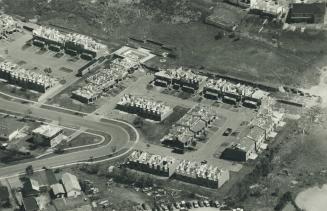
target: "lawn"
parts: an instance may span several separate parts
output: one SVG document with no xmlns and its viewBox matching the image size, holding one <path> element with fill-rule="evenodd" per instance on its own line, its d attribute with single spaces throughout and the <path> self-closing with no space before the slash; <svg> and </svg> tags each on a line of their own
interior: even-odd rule
<svg viewBox="0 0 327 211">
<path fill-rule="evenodd" d="M 146 121 L 140 118 L 137 122 L 137 123 L 134 121 L 135 126 L 139 129 L 141 133 L 144 137 L 146 142 L 148 143 L 155 144 L 161 144 L 160 139 L 165 135 L 167 135 L 173 124 L 176 122 L 183 116 L 187 113 L 188 109 L 184 108 L 185 107 L 176 106 L 174 109 L 173 113 L 169 116 L 163 121 L 159 123 L 154 123 Z"/>
</svg>

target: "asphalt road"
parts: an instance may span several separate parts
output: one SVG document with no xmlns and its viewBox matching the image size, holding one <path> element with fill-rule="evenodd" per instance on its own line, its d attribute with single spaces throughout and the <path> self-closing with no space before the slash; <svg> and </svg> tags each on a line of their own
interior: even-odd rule
<svg viewBox="0 0 327 211">
<path fill-rule="evenodd" d="M 41 108 L 37 108 L 29 105 L 5 100 L 0 98 L 0 109 L 2 109 L 13 112 L 26 114 L 29 110 L 30 116 L 42 118 L 49 120 L 58 121 L 59 119 L 61 124 L 67 126 L 84 127 L 93 131 L 99 131 L 111 135 L 111 142 L 107 145 L 96 148 L 54 156 L 49 158 L 42 159 L 20 164 L 18 164 L 6 167 L 0 168 L 0 178 L 3 177 L 20 173 L 24 172 L 26 167 L 32 164 L 34 169 L 39 169 L 43 167 L 54 167 L 89 159 L 91 157 L 97 157 L 104 156 L 110 154 L 112 150 L 112 146 L 115 146 L 118 150 L 124 147 L 128 147 L 131 145 L 130 140 L 130 136 L 128 132 L 122 127 L 118 125 L 114 120 L 107 122 L 102 122 L 91 120 L 86 117 L 82 117 Z"/>
</svg>

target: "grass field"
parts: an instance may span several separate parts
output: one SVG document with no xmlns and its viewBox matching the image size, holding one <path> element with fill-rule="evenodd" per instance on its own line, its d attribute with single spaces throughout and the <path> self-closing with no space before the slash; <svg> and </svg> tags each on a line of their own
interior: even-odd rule
<svg viewBox="0 0 327 211">
<path fill-rule="evenodd" d="M 260 35 L 258 31 L 262 24 L 263 20 L 256 16 L 246 16 L 240 28 L 241 32 L 250 33 L 249 38 L 242 38 L 237 41 L 233 38 L 225 37 L 219 40 L 213 39 L 221 30 L 207 25 L 195 19 L 184 24 L 175 24 L 171 21 L 167 21 L 168 13 L 188 17 L 188 13 L 181 15 L 181 11 L 187 11 L 191 7 L 195 12 L 202 12 L 202 16 L 206 14 L 206 7 L 210 5 L 209 1 L 198 0 L 191 3 L 185 3 L 174 8 L 167 4 L 160 4 L 154 5 L 148 1 L 142 0 L 140 5 L 135 6 L 108 6 L 108 11 L 117 8 L 115 12 L 105 18 L 100 15 L 93 20 L 94 14 L 109 14 L 100 4 L 78 3 L 75 8 L 71 8 L 72 15 L 65 14 L 70 8 L 72 2 L 67 3 L 65 8 L 61 8 L 60 4 L 61 0 L 57 0 L 48 5 L 35 3 L 35 11 L 29 11 L 23 10 L 26 1 L 19 0 L 13 4 L 9 1 L 4 1 L 7 5 L 6 10 L 10 13 L 31 17 L 39 14 L 41 23 L 57 25 L 83 33 L 103 38 L 108 45 L 118 46 L 125 43 L 130 36 L 142 39 L 152 39 L 176 47 L 177 58 L 172 63 L 177 65 L 196 66 L 202 66 L 213 72 L 231 75 L 246 79 L 275 84 L 284 84 L 298 86 L 306 86 L 318 83 L 319 74 L 315 67 L 320 63 L 322 55 L 327 51 L 326 33 L 308 31 L 304 33 L 296 32 L 283 32 L 280 27 L 273 24 L 268 24 Z M 277 35 L 281 47 L 276 48 L 263 42 L 251 40 L 251 37 L 258 37 L 269 41 Z M 80 7 L 85 8 L 82 14 L 76 10 Z M 101 19 L 104 23 L 99 25 L 96 19 Z M 121 24 L 113 24 L 118 19 Z M 110 30 L 106 31 L 110 24 Z"/>
</svg>

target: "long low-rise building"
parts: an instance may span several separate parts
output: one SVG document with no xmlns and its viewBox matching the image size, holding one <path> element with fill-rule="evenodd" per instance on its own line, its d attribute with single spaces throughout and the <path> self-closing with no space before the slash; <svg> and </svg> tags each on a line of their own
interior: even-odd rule
<svg viewBox="0 0 327 211">
<path fill-rule="evenodd" d="M 107 91 L 119 82 L 125 79 L 128 75 L 132 68 L 136 68 L 136 64 L 132 62 L 132 66 L 127 60 L 129 59 L 121 59 L 117 58 L 110 63 L 110 68 L 103 69 L 96 73 L 90 76 L 86 80 L 86 85 L 72 92 L 72 98 L 73 98 L 87 104 L 93 103 L 100 97 L 102 93 Z"/>
<path fill-rule="evenodd" d="M 230 177 L 229 172 L 228 170 L 224 170 L 217 167 L 206 164 L 201 163 L 194 161 L 183 160 L 180 163 L 176 168 L 174 178 L 185 182 L 196 184 L 198 185 L 216 189 L 219 188 L 228 181 Z"/>
<path fill-rule="evenodd" d="M 56 29 L 52 28 L 41 26 L 33 30 L 33 41 L 34 45 L 42 47 L 48 46 L 49 49 L 55 51 L 60 51 L 64 49 L 66 53 L 75 56 L 80 54 L 83 59 L 91 60 L 96 57 L 97 57 L 100 52 L 104 53 L 107 51 L 107 47 L 103 44 L 96 41 L 90 37 L 84 35 L 73 33 L 63 33 Z"/>
<path fill-rule="evenodd" d="M 180 88 L 184 91 L 195 93 L 196 92 L 201 88 L 206 79 L 206 77 L 198 75 L 194 73 L 190 70 L 185 70 L 181 67 L 177 69 L 168 69 L 160 71 L 155 73 L 154 78 L 155 76 L 154 84 L 158 86 L 162 86 L 166 87 L 171 86 L 176 89 Z"/>
<path fill-rule="evenodd" d="M 172 178 L 186 182 L 202 186 L 216 189 L 219 188 L 229 180 L 230 176 L 228 170 L 221 169 L 217 167 L 201 163 L 194 161 L 183 160 L 179 160 L 169 156 L 163 156 L 142 151 L 134 150 L 126 160 L 126 166 L 132 169 L 148 173 L 155 175 Z"/>
<path fill-rule="evenodd" d="M 161 121 L 168 117 L 169 115 L 173 113 L 173 108 L 172 108 L 168 106 L 163 103 L 158 102 L 142 97 L 125 94 L 117 104 L 116 107 L 118 109 L 129 113 L 136 114 L 139 116 L 149 119 L 157 121 Z"/>
<path fill-rule="evenodd" d="M 216 80 L 212 79 L 207 80 L 205 84 L 203 89 L 203 93 L 206 98 L 214 99 L 215 100 L 220 99 L 224 102 L 231 104 L 235 104 L 242 103 L 245 107 L 256 108 L 260 106 L 262 101 L 269 93 L 264 91 L 257 88 L 252 87 L 248 85 L 237 83 L 233 83 L 221 78 Z"/>
<path fill-rule="evenodd" d="M 178 160 L 172 157 L 168 156 L 163 156 L 159 155 L 151 154 L 147 152 L 135 150 L 132 153 L 127 159 L 126 163 L 128 167 L 137 170 L 145 172 L 156 175 L 167 177 L 171 177 L 173 174 L 178 164 Z"/>
<path fill-rule="evenodd" d="M 0 78 L 1 78 L 7 81 L 12 84 L 14 84 L 21 87 L 33 90 L 40 92 L 45 92 L 50 88 L 56 85 L 58 82 L 57 80 L 49 76 L 34 72 L 30 70 L 24 69 L 13 63 L 5 61 L 5 62 L 0 63 Z"/>
</svg>

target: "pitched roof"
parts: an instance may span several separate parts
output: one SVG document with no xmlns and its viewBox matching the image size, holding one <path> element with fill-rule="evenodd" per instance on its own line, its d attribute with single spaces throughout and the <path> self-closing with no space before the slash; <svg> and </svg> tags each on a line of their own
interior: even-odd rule
<svg viewBox="0 0 327 211">
<path fill-rule="evenodd" d="M 76 176 L 69 173 L 64 173 L 62 176 L 62 182 L 65 188 L 66 192 L 69 192 L 75 190 L 79 190 L 80 192 L 81 188 L 79 182 Z"/>
<path fill-rule="evenodd" d="M 54 194 L 54 195 L 66 193 L 65 192 L 63 185 L 59 183 L 56 184 L 52 185 L 51 184 L 51 188 Z"/>
</svg>

